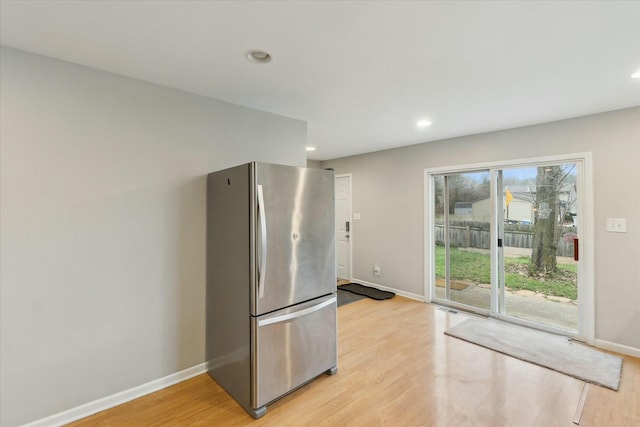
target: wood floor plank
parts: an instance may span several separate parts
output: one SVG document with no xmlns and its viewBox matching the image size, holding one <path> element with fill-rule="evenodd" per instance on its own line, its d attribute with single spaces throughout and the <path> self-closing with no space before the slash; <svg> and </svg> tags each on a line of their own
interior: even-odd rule
<svg viewBox="0 0 640 427">
<path fill-rule="evenodd" d="M 364 299 L 338 308 L 339 348 L 338 374 L 331 376 L 322 376 L 269 406 L 265 417 L 254 421 L 206 373 L 173 386 L 75 422 L 71 426 L 381 426 L 572 426 L 584 383 L 571 377 L 444 335 L 444 330 L 464 320 L 467 315 L 444 312 L 434 306 L 398 297 L 383 301 Z M 622 381 L 618 392 L 595 386 L 590 387 L 580 424 L 586 426 L 640 426 L 640 360 L 625 355 Z"/>
</svg>

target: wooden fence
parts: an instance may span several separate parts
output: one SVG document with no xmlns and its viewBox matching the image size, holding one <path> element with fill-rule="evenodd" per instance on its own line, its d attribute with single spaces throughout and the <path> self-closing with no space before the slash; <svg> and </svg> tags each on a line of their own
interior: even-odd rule
<svg viewBox="0 0 640 427">
<path fill-rule="evenodd" d="M 454 247 L 458 247 L 490 249 L 490 232 L 488 223 L 476 222 L 455 222 L 449 227 L 450 241 L 450 245 Z M 519 224 L 505 224 L 503 246 L 507 247 L 526 248 L 532 248 L 533 244 L 533 225 Z M 576 231 L 575 227 L 564 227 L 562 236 L 560 236 L 558 243 L 557 256 L 563 256 L 572 257 L 574 253 L 574 248 L 573 239 L 576 235 Z M 444 244 L 444 225 L 436 223 L 435 228 L 436 244 Z"/>
</svg>

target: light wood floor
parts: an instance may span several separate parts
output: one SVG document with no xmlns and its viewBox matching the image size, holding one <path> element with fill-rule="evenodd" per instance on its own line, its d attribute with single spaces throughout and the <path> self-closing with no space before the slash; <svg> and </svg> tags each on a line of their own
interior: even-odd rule
<svg viewBox="0 0 640 427">
<path fill-rule="evenodd" d="M 378 426 L 572 426 L 584 384 L 579 380 L 443 335 L 445 329 L 465 319 L 467 315 L 447 313 L 432 305 L 397 297 L 384 301 L 365 299 L 338 308 L 339 336 L 339 370 L 335 376 L 323 376 L 269 406 L 265 417 L 254 421 L 206 374 L 92 416 L 71 425 L 78 426 Z M 618 392 L 590 385 L 580 424 L 586 426 L 640 426 L 640 359 L 626 356 L 624 362 L 621 386 Z"/>
</svg>

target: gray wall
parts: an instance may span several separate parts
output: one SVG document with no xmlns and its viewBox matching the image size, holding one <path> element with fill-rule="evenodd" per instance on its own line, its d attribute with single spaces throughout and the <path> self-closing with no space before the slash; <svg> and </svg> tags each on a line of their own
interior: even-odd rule
<svg viewBox="0 0 640 427">
<path fill-rule="evenodd" d="M 595 305 L 596 339 L 640 349 L 640 226 L 640 199 L 637 192 L 640 186 L 640 107 L 574 119 L 423 144 L 323 162 L 321 167 L 334 167 L 337 173 L 352 173 L 353 213 L 361 213 L 361 220 L 353 221 L 353 277 L 419 295 L 424 295 L 424 169 L 429 168 L 592 151 L 594 189 Z M 627 234 L 605 232 L 606 217 L 627 217 Z M 378 280 L 372 273 L 372 265 L 381 265 L 382 275 Z"/>
<path fill-rule="evenodd" d="M 318 169 L 321 168 L 321 163 L 320 161 L 308 159 L 307 162 L 306 167 L 310 168 L 314 168 Z"/>
<path fill-rule="evenodd" d="M 303 166 L 306 162 L 306 123 L 19 51 L 1 48 L 1 188 L 1 296 L 1 426 L 12 426 L 44 417 L 205 362 L 205 173 L 252 160 Z"/>
</svg>

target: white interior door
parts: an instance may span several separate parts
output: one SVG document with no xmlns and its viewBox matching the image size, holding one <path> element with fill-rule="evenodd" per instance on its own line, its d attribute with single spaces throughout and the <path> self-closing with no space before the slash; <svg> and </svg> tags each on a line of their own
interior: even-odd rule
<svg viewBox="0 0 640 427">
<path fill-rule="evenodd" d="M 352 233 L 351 222 L 351 174 L 345 175 L 336 175 L 335 184 L 336 212 L 336 268 L 338 278 L 347 280 L 351 280 L 351 237 Z"/>
</svg>

